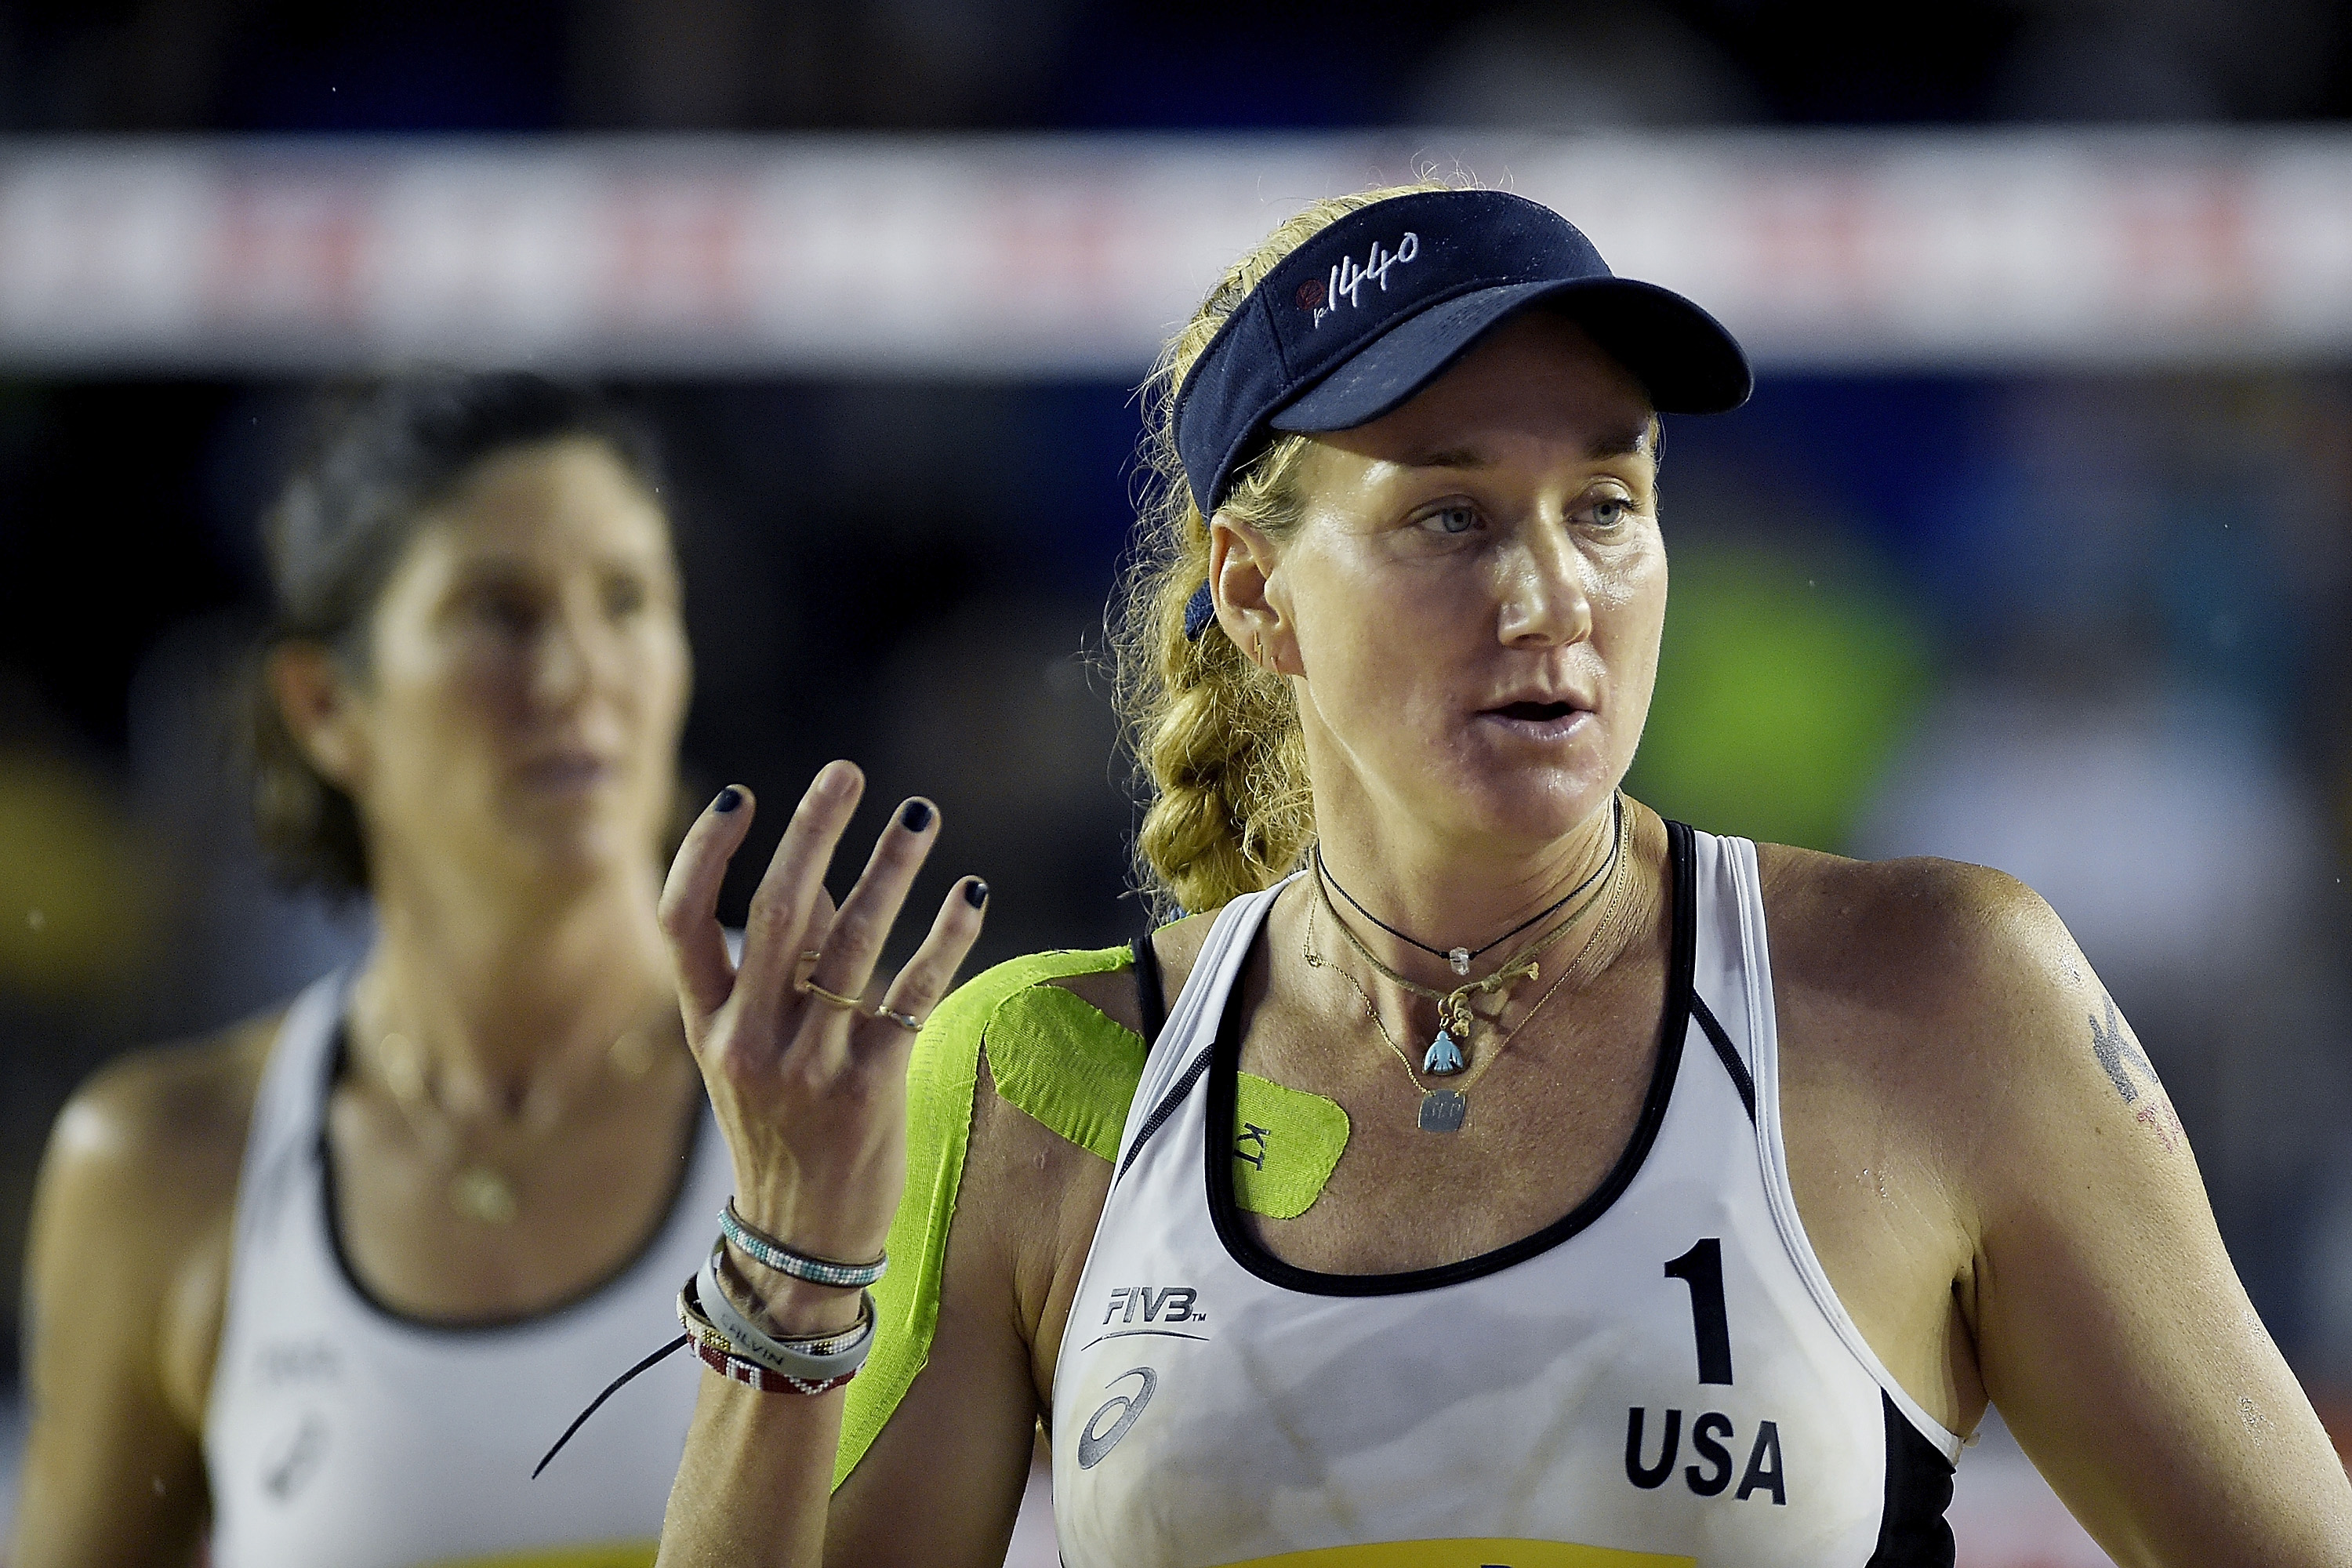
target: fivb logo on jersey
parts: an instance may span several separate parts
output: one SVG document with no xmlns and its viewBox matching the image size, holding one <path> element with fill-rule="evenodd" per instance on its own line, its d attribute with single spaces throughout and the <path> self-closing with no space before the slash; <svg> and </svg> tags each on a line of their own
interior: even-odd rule
<svg viewBox="0 0 2352 1568">
<path fill-rule="evenodd" d="M 1375 282 L 1382 293 L 1387 290 L 1390 271 L 1393 267 L 1410 265 L 1419 257 L 1421 246 L 1417 234 L 1407 230 L 1392 250 L 1376 241 L 1370 246 L 1365 262 L 1360 265 L 1351 256 L 1344 256 L 1329 268 L 1327 280 L 1311 279 L 1298 287 L 1296 297 L 1299 307 L 1311 312 L 1313 325 L 1318 329 L 1325 318 L 1338 311 L 1343 300 L 1349 309 L 1360 307 L 1360 290 L 1366 282 Z"/>
<path fill-rule="evenodd" d="M 1109 1291 L 1107 1311 L 1102 1321 L 1106 1325 L 1116 1319 L 1131 1324 L 1139 1317 L 1144 1323 L 1197 1322 L 1205 1321 L 1206 1313 L 1194 1310 L 1199 1292 L 1191 1287 L 1117 1287 Z"/>
</svg>

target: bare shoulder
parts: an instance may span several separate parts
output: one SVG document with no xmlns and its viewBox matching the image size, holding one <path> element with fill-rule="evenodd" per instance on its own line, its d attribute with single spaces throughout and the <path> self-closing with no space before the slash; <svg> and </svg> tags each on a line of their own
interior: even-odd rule
<svg viewBox="0 0 2352 1568">
<path fill-rule="evenodd" d="M 69 1099 L 53 1131 L 48 1158 L 53 1179 L 111 1186 L 125 1183 L 185 1220 L 190 1210 L 232 1202 L 261 1072 L 283 1015 L 275 1013 L 247 1020 L 201 1040 L 142 1049 L 125 1055 L 96 1074 Z"/>
<path fill-rule="evenodd" d="M 103 1328 L 83 1327 L 117 1353 L 152 1368 L 141 1380 L 184 1432 L 199 1427 L 224 1306 L 238 1176 L 262 1069 L 280 1022 L 275 1014 L 245 1021 L 204 1040 L 131 1052 L 98 1073 L 71 1097 L 53 1128 L 36 1196 L 27 1259 L 27 1292 L 37 1347 L 37 1378 L 53 1392 L 47 1403 L 61 1410 L 72 1403 L 53 1391 L 74 1382 L 40 1370 L 72 1356 L 72 1346 L 40 1333 L 74 1298 L 96 1289 L 116 1306 Z"/>
<path fill-rule="evenodd" d="M 1776 979 L 1784 984 L 1889 992 L 1916 1006 L 1951 1001 L 1981 1006 L 1985 983 L 2060 960 L 2073 946 L 2054 913 L 2031 888 L 2005 873 L 1980 866 L 1928 858 L 1865 862 L 1789 846 L 1759 845 L 1759 857 L 1771 934 Z"/>
<path fill-rule="evenodd" d="M 1867 862 L 1769 844 L 1759 848 L 1776 997 L 1794 1070 L 1827 1069 L 1872 1080 L 1885 1107 L 1913 1107 L 1946 1127 L 1963 1104 L 1989 1113 L 2009 1090 L 2065 1080 L 2086 1091 L 2114 1078 L 2097 1047 L 2102 1029 L 2123 1038 L 2109 1000 L 2063 922 L 2037 893 L 2012 877 L 1988 868 L 1927 858 Z M 1963 1120 L 1980 1130 L 1993 1123 L 1980 1115 Z M 2142 1064 L 2137 1046 L 2126 1046 L 2129 1058 Z"/>
<path fill-rule="evenodd" d="M 1134 1033 L 1143 1033 L 1143 1015 L 1137 975 L 1130 968 L 1118 971 L 1066 976 L 1048 982 L 1072 993 Z M 1183 986 L 1213 923 L 1213 912 L 1186 917 L 1155 930 L 1152 942 L 1160 965 L 1163 997 L 1171 1005 Z"/>
<path fill-rule="evenodd" d="M 83 1268 L 83 1238 L 106 1236 L 110 1257 L 139 1259 L 140 1279 L 118 1283 L 162 1297 L 186 1292 L 190 1272 L 219 1272 L 209 1254 L 220 1251 L 231 1215 L 261 1071 L 276 1035 L 278 1014 L 245 1021 L 205 1039 L 131 1052 L 97 1073 L 72 1096 L 54 1124 L 41 1173 L 32 1256 L 33 1270 Z"/>
<path fill-rule="evenodd" d="M 1927 857 L 1870 863 L 1781 845 L 1758 847 L 1776 984 L 1784 994 L 1837 995 L 1929 1026 L 1990 1022 L 2052 999 L 2053 988 L 2078 988 L 2091 983 L 2081 955 L 2057 916 L 2033 889 L 2004 872 Z"/>
</svg>

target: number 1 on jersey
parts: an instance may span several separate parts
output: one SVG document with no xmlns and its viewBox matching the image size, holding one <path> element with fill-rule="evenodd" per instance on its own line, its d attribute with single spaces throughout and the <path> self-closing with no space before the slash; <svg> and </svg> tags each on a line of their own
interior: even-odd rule
<svg viewBox="0 0 2352 1568">
<path fill-rule="evenodd" d="M 1664 1265 L 1664 1277 L 1682 1279 L 1689 1289 L 1700 1384 L 1730 1385 L 1734 1383 L 1723 1282 L 1720 1238 L 1709 1237 L 1697 1241 L 1688 1252 Z"/>
</svg>

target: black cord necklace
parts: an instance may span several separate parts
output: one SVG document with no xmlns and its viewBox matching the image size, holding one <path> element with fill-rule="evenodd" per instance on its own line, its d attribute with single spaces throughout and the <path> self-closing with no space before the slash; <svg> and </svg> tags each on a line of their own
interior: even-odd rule
<svg viewBox="0 0 2352 1568">
<path fill-rule="evenodd" d="M 1329 872 L 1318 842 L 1313 851 L 1319 874 L 1359 913 L 1389 934 L 1428 954 L 1445 960 L 1456 975 L 1467 975 L 1473 961 L 1552 915 L 1588 889 L 1609 869 L 1614 857 L 1605 857 L 1601 866 L 1562 898 L 1496 938 L 1475 949 L 1458 947 L 1444 951 L 1429 945 L 1391 926 L 1366 908 Z M 1612 795 L 1612 833 L 1622 824 L 1623 800 L 1622 794 Z"/>
</svg>

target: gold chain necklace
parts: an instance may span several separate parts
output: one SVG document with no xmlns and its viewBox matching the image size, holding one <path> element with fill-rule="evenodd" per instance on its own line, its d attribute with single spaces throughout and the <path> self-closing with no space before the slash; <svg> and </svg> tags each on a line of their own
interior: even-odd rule
<svg viewBox="0 0 2352 1568">
<path fill-rule="evenodd" d="M 502 1226 L 514 1222 L 520 1204 L 514 1180 L 487 1155 L 464 1156 L 462 1120 L 443 1109 L 433 1095 L 425 1053 L 412 1037 L 395 1030 L 379 1037 L 378 1073 L 418 1143 L 428 1150 L 440 1143 L 446 1158 L 456 1154 L 458 1168 L 446 1184 L 446 1195 L 456 1212 L 477 1223 Z M 659 1058 L 653 1031 L 633 1026 L 613 1039 L 602 1053 L 583 1054 L 588 1061 L 600 1060 L 631 1083 L 643 1079 Z M 526 1097 L 524 1131 L 534 1142 L 560 1121 L 569 1096 L 550 1094 L 554 1084 L 536 1085 Z M 556 1079 L 568 1091 L 571 1079 L 586 1077 L 585 1068 L 558 1072 Z M 437 1140 L 428 1128 L 428 1116 L 451 1136 Z"/>
<path fill-rule="evenodd" d="M 1517 1022 L 1490 1046 L 1459 1085 L 1432 1089 L 1422 1082 L 1421 1071 L 1415 1071 L 1412 1059 L 1387 1027 L 1372 997 L 1349 972 L 1322 956 L 1314 941 L 1316 904 L 1309 904 L 1302 956 L 1310 968 L 1330 968 L 1354 990 L 1384 1042 L 1403 1066 L 1420 1096 L 1419 1126 L 1423 1131 L 1457 1132 L 1466 1121 L 1468 1092 L 1500 1057 L 1504 1049 L 1565 984 L 1591 978 L 1587 967 L 1594 953 L 1604 951 L 1600 945 L 1602 936 L 1613 929 L 1622 911 L 1623 893 L 1630 881 L 1621 872 L 1630 848 L 1630 826 L 1621 796 L 1618 802 L 1618 831 L 1605 871 L 1606 882 L 1595 891 L 1594 898 L 1607 897 L 1600 917 L 1569 964 Z M 1444 996 L 1391 974 L 1391 978 L 1425 995 Z M 1384 973 L 1389 972 L 1358 942 L 1357 950 Z M 1593 900 L 1587 900 L 1559 929 L 1571 923 Z M 1328 897 L 1321 903 L 1330 908 Z"/>
<path fill-rule="evenodd" d="M 1520 978 L 1541 979 L 1540 956 L 1615 886 L 1627 846 L 1629 819 L 1621 793 L 1612 798 L 1616 831 L 1601 877 L 1589 892 L 1558 924 L 1538 934 L 1491 974 L 1445 992 L 1416 983 L 1381 962 L 1355 932 L 1330 897 L 1318 856 L 1315 864 L 1315 881 L 1320 902 L 1354 951 L 1380 974 L 1408 992 L 1436 1004 L 1440 1026 L 1423 1055 L 1421 1071 L 1438 1077 L 1462 1071 L 1466 1062 L 1463 1048 L 1471 1044 L 1474 1025 L 1481 1020 L 1468 1001 L 1472 994 L 1506 992 L 1497 1014 L 1509 1004 L 1506 988 Z"/>
</svg>

